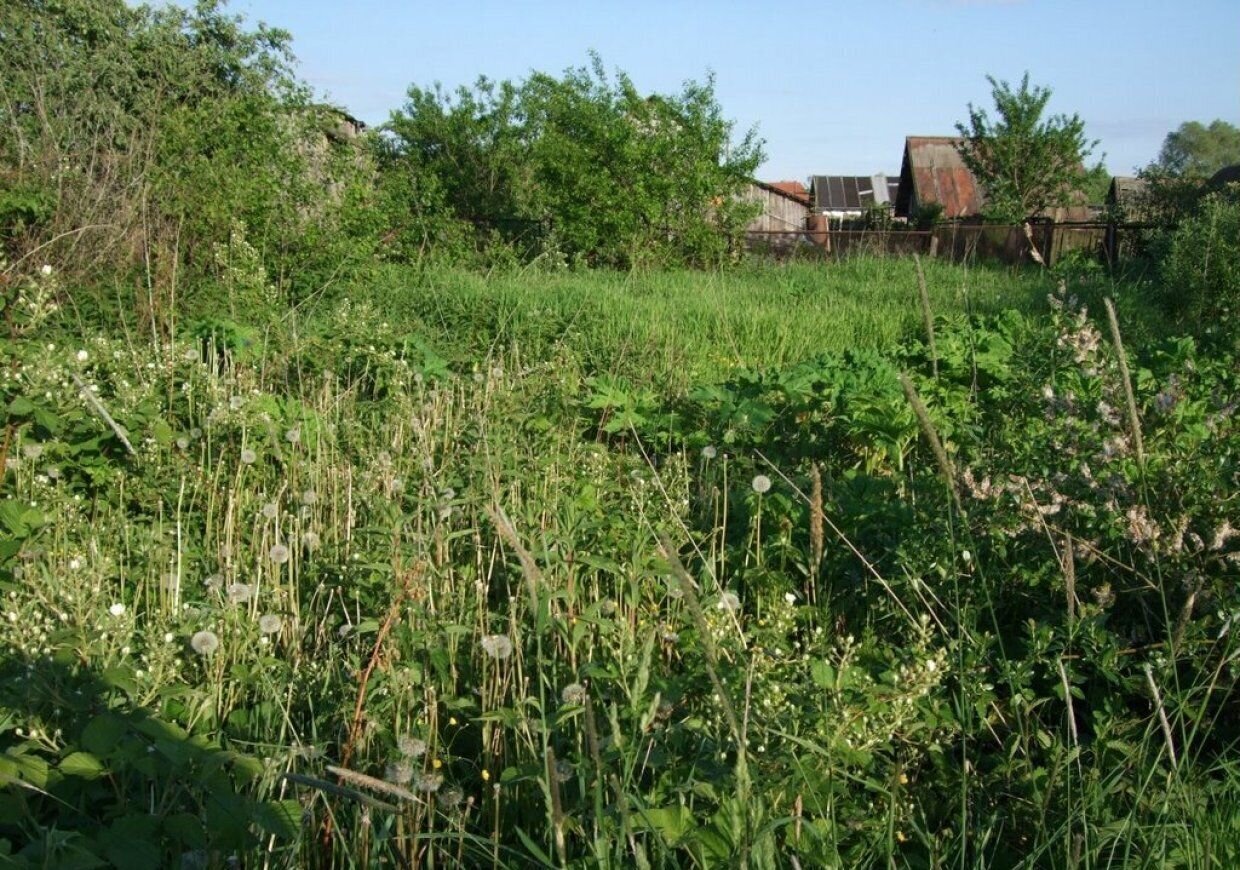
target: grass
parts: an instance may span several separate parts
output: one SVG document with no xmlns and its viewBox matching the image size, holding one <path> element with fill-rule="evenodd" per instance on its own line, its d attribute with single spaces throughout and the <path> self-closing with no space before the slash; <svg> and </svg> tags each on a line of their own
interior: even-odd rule
<svg viewBox="0 0 1240 870">
<path fill-rule="evenodd" d="M 1226 401 L 1235 394 L 1234 367 L 1189 349 L 1144 354 L 1139 297 L 1118 299 L 1144 441 L 1143 466 L 1125 443 L 1123 366 L 1094 319 L 1046 305 L 1053 278 L 927 264 L 940 372 L 914 341 L 921 317 L 911 262 L 858 260 L 719 273 L 500 275 L 392 270 L 339 300 L 239 333 L 158 343 L 71 319 L 33 324 L 6 342 L 23 364 L 3 372 L 10 444 L 0 517 L 13 542 L 1 549 L 0 848 L 25 867 L 90 861 L 221 866 L 233 853 L 277 866 L 948 866 L 1227 865 L 1236 852 L 1235 669 L 1227 478 L 1240 452 Z M 600 373 L 631 379 L 652 394 L 621 427 L 588 379 Z M 135 447 L 132 458 L 73 383 L 87 382 Z M 1027 315 L 1018 328 L 966 319 L 1013 306 Z M 902 369 L 928 408 L 919 422 L 904 395 Z M 1092 278 L 1068 288 L 1094 298 L 1109 289 Z M 943 457 L 921 446 L 923 428 L 943 440 Z M 1067 583 L 1066 541 L 1078 554 Z"/>
<path fill-rule="evenodd" d="M 735 368 L 787 367 L 820 353 L 858 347 L 874 349 L 890 348 L 918 326 L 916 274 L 911 259 L 857 258 L 824 267 L 818 264 L 759 265 L 726 272 L 667 271 L 647 273 L 511 273 L 488 276 L 462 271 L 436 272 L 420 276 L 395 267 L 378 278 L 374 293 L 396 317 L 413 314 L 438 335 L 447 351 L 470 359 L 515 344 L 528 352 L 560 344 L 592 370 L 652 380 L 676 389 L 701 380 L 725 378 Z M 958 317 L 967 313 L 992 314 L 1011 308 L 1027 312 L 1043 310 L 1054 281 L 1036 272 L 983 269 L 966 270 L 931 261 L 927 265 L 932 304 L 941 317 Z"/>
</svg>

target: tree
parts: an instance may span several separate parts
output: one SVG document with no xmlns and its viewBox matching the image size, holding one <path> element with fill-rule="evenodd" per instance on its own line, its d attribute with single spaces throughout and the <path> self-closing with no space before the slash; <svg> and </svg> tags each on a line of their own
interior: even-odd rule
<svg viewBox="0 0 1240 870">
<path fill-rule="evenodd" d="M 1083 161 L 1097 143 L 1085 139 L 1083 121 L 1077 116 L 1056 115 L 1042 118 L 1052 92 L 1048 88 L 1030 86 L 1027 72 L 1015 90 L 1006 82 L 988 76 L 997 115 L 993 121 L 985 110 L 968 105 L 969 122 L 955 125 L 965 141 L 959 146 L 962 159 L 986 192 L 985 215 L 994 220 L 1025 223 L 1049 208 L 1069 204 L 1075 192 L 1083 190 L 1087 177 L 1082 168 Z"/>
<path fill-rule="evenodd" d="M 1186 122 L 1166 136 L 1155 167 L 1174 175 L 1208 177 L 1226 166 L 1240 163 L 1240 128 L 1221 120 L 1215 120 L 1207 126 L 1195 121 Z"/>
<path fill-rule="evenodd" d="M 389 144 L 384 163 L 385 186 L 393 187 L 393 173 L 420 180 L 410 189 L 441 192 L 433 206 L 446 206 L 456 222 L 473 225 L 480 244 L 497 238 L 528 254 L 558 255 L 594 265 L 627 267 L 650 261 L 697 263 L 716 261 L 739 236 L 752 208 L 738 197 L 761 160 L 761 146 L 752 130 L 737 143 L 715 98 L 713 81 L 686 84 L 679 94 L 643 96 L 624 73 L 609 77 L 597 55 L 588 68 L 569 69 L 559 77 L 536 72 L 519 83 L 485 81 L 452 95 L 411 87 L 407 104 L 388 122 Z M 407 229 L 428 236 L 427 228 L 444 226 L 439 215 L 399 208 Z"/>
</svg>

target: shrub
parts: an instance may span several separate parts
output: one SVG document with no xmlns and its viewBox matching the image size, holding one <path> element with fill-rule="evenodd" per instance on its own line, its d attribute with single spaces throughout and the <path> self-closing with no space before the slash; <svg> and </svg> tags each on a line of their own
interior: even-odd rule
<svg viewBox="0 0 1240 870">
<path fill-rule="evenodd" d="M 1225 316 L 1240 300 L 1240 188 L 1234 187 L 1206 195 L 1193 215 L 1182 222 L 1168 237 L 1160 268 L 1167 298 L 1183 313 L 1195 319 Z"/>
</svg>

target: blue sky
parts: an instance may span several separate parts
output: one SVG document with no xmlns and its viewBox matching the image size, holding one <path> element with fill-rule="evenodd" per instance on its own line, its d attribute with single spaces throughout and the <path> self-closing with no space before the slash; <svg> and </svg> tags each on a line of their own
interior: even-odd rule
<svg viewBox="0 0 1240 870">
<path fill-rule="evenodd" d="M 380 123 L 401 104 L 409 84 L 467 85 L 483 74 L 494 79 L 520 78 L 535 69 L 554 73 L 587 63 L 589 50 L 599 51 L 608 69 L 624 69 L 643 92 L 670 92 L 713 69 L 719 102 L 741 130 L 756 124 L 768 155 L 757 175 L 768 180 L 823 174 L 897 173 L 905 135 L 952 135 L 969 102 L 989 106 L 988 74 L 1015 82 L 1028 70 L 1033 82 L 1054 90 L 1048 111 L 1080 114 L 1112 173 L 1127 174 L 1155 158 L 1165 134 L 1187 120 L 1240 122 L 1240 0 L 904 0 L 784 2 L 629 2 L 452 0 L 389 2 L 375 0 L 232 0 L 231 11 L 292 31 L 301 76 L 320 92 L 368 123 Z"/>
</svg>

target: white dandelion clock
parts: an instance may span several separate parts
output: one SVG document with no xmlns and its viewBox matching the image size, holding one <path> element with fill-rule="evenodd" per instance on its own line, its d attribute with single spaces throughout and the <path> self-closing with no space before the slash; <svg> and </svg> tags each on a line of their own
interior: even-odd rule
<svg viewBox="0 0 1240 870">
<path fill-rule="evenodd" d="M 268 553 L 269 559 L 276 564 L 283 564 L 288 561 L 290 554 L 288 547 L 282 544 L 277 544 L 272 546 Z"/>
<path fill-rule="evenodd" d="M 769 492 L 772 486 L 772 482 L 770 478 L 763 474 L 758 474 L 752 480 L 751 486 L 754 492 L 760 495 Z"/>
<path fill-rule="evenodd" d="M 716 607 L 720 610 L 731 613 L 737 612 L 740 608 L 740 601 L 738 596 L 733 591 L 724 591 L 721 595 Z"/>
<path fill-rule="evenodd" d="M 194 634 L 190 641 L 190 645 L 194 652 L 201 656 L 209 656 L 214 653 L 219 649 L 220 643 L 218 636 L 214 633 L 208 630 L 203 630 Z"/>
<path fill-rule="evenodd" d="M 480 645 L 487 656 L 497 660 L 507 659 L 513 652 L 513 644 L 510 638 L 504 634 L 484 635 L 480 641 Z"/>
<path fill-rule="evenodd" d="M 561 696 L 563 703 L 570 705 L 583 705 L 587 697 L 587 689 L 580 683 L 575 682 L 567 685 L 562 689 Z"/>
<path fill-rule="evenodd" d="M 227 597 L 231 603 L 238 604 L 247 602 L 253 597 L 253 589 L 250 585 L 243 583 L 235 583 L 228 586 L 226 592 Z"/>
<path fill-rule="evenodd" d="M 282 625 L 282 620 L 280 616 L 275 614 L 265 614 L 259 618 L 259 626 L 260 632 L 264 635 L 269 635 L 278 633 L 281 629 Z"/>
<path fill-rule="evenodd" d="M 240 460 L 242 464 L 251 465 L 257 461 L 257 455 L 255 451 L 249 448 L 244 448 L 240 454 Z"/>
</svg>

